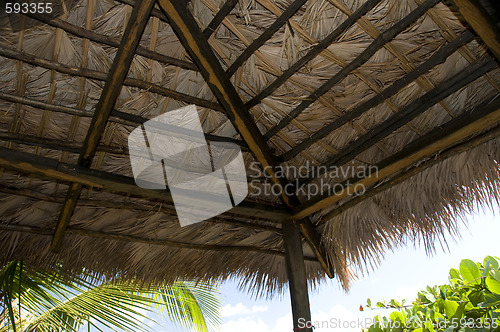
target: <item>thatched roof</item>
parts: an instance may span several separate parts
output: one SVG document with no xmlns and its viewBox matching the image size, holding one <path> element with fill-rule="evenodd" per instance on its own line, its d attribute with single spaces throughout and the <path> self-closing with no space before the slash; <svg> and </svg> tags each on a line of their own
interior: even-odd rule
<svg viewBox="0 0 500 332">
<path fill-rule="evenodd" d="M 134 1 L 85 0 L 68 2 L 58 17 L 30 14 L 16 18 L 19 29 L 10 29 L 8 18 L 3 17 L 0 47 L 0 230 L 0 260 L 23 259 L 45 268 L 59 263 L 68 273 L 87 268 L 99 273 L 115 273 L 148 281 L 169 281 L 180 277 L 219 280 L 237 277 L 252 290 L 279 291 L 287 280 L 281 223 L 301 219 L 304 238 L 303 246 L 308 278 L 314 286 L 333 271 L 346 289 L 354 274 L 377 262 L 389 248 L 413 241 L 431 250 L 449 233 L 455 235 L 462 215 L 482 204 L 497 202 L 500 195 L 500 140 L 498 35 L 482 34 L 481 26 L 492 29 L 491 14 L 479 15 L 478 24 L 467 19 L 468 13 L 449 5 L 437 0 L 286 0 L 190 0 L 186 12 L 163 0 L 150 12 L 131 12 Z M 245 202 L 217 218 L 180 228 L 170 192 L 138 188 L 133 181 L 126 140 L 133 129 L 150 118 L 189 104 L 196 104 L 207 141 L 227 141 L 241 145 L 249 179 L 256 179 Z M 377 174 L 327 174 L 311 172 L 299 179 L 300 184 L 320 183 L 343 184 L 348 180 L 366 189 L 360 196 L 332 193 L 285 195 L 255 194 L 266 186 L 255 182 L 285 183 L 295 181 L 294 174 L 285 179 L 272 171 L 268 180 L 254 168 L 255 163 L 283 168 L 324 166 L 362 169 L 378 166 Z M 119 42 L 128 25 L 128 41 Z M 136 26 L 147 22 L 144 33 Z M 131 58 L 130 71 L 124 64 Z"/>
</svg>

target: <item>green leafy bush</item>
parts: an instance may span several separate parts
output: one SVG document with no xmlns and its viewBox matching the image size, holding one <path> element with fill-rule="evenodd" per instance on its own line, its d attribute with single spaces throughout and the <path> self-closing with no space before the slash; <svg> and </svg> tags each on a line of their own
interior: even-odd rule
<svg viewBox="0 0 500 332">
<path fill-rule="evenodd" d="M 452 268 L 449 275 L 449 284 L 432 287 L 428 286 L 425 290 L 419 292 L 418 297 L 410 306 L 393 300 L 388 303 L 377 302 L 376 307 L 383 308 L 394 308 L 398 309 L 386 317 L 379 315 L 374 318 L 373 323 L 366 331 L 371 332 L 397 332 L 404 331 L 427 332 L 441 331 L 446 332 L 458 331 L 462 332 L 475 331 L 500 331 L 500 274 L 498 258 L 487 256 L 482 263 L 475 263 L 468 259 L 462 260 L 458 269 Z M 369 298 L 367 307 L 372 307 Z"/>
</svg>

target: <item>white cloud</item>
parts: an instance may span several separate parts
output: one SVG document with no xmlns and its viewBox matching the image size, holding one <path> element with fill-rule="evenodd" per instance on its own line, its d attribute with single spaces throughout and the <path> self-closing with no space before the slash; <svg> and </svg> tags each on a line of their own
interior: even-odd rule
<svg viewBox="0 0 500 332">
<path fill-rule="evenodd" d="M 228 304 L 222 307 L 221 310 L 221 316 L 223 317 L 227 317 L 239 315 L 249 315 L 268 311 L 268 306 L 259 306 L 255 305 L 250 308 L 246 307 L 245 305 L 240 302 L 241 303 L 239 303 L 235 305 Z"/>
</svg>

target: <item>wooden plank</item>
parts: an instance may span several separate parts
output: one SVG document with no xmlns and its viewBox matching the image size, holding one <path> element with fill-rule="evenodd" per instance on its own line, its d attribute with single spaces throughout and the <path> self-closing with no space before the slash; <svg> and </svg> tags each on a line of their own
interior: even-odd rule
<svg viewBox="0 0 500 332">
<path fill-rule="evenodd" d="M 312 60 L 341 36 L 346 31 L 351 27 L 363 16 L 367 14 L 369 10 L 376 6 L 382 0 L 368 0 L 360 7 L 340 25 L 335 29 L 326 37 L 309 50 L 306 54 L 286 70 L 279 77 L 250 100 L 245 105 L 250 108 L 258 104 L 273 92 L 308 62 Z"/>
<path fill-rule="evenodd" d="M 487 46 L 494 55 L 499 62 L 500 60 L 500 30 L 497 25 L 498 22 L 489 15 L 479 1 L 475 0 L 452 0 L 452 2 L 467 22 Z"/>
<path fill-rule="evenodd" d="M 265 140 L 269 139 L 286 126 L 301 113 L 319 98 L 327 92 L 336 84 L 345 78 L 356 69 L 365 63 L 379 50 L 388 42 L 402 32 L 410 25 L 417 21 L 428 10 L 441 1 L 438 0 L 428 0 L 419 6 L 409 14 L 391 27 L 382 33 L 358 56 L 350 63 L 342 69 L 326 82 L 306 98 L 295 108 L 291 111 L 277 124 L 270 129 L 264 134 Z"/>
<path fill-rule="evenodd" d="M 90 69 L 70 66 L 62 64 L 9 48 L 4 44 L 0 42 L 0 56 L 24 62 L 33 65 L 38 66 L 61 73 L 73 76 L 80 77 L 102 81 L 105 81 L 107 77 L 106 73 Z M 165 87 L 138 79 L 127 77 L 123 83 L 126 86 L 139 88 L 156 94 L 199 106 L 209 108 L 218 111 L 223 111 L 223 108 L 217 103 L 207 100 L 182 93 L 176 91 Z"/>
<path fill-rule="evenodd" d="M 303 256 L 302 243 L 300 232 L 300 228 L 297 222 L 283 222 L 283 226 L 286 267 L 289 285 L 289 290 L 290 294 L 294 329 L 307 332 L 313 332 L 312 328 L 304 328 L 303 323 L 307 323 L 311 322 L 311 316 L 308 292 L 307 278 Z"/>
<path fill-rule="evenodd" d="M 477 79 L 497 66 L 495 62 L 491 60 L 489 56 L 484 56 L 452 77 L 406 106 L 398 112 L 380 124 L 371 129 L 359 138 L 338 152 L 338 154 L 324 162 L 322 164 L 314 174 L 314 176 L 320 176 L 329 168 L 334 166 L 339 167 L 343 165 L 371 147 L 382 139 L 388 136 L 394 131 L 407 123 L 426 111 L 435 104 Z M 299 181 L 300 186 L 311 181 L 310 173 Z"/>
<path fill-rule="evenodd" d="M 288 161 L 313 144 L 331 133 L 335 130 L 345 125 L 359 117 L 369 110 L 393 96 L 406 86 L 425 73 L 434 67 L 442 63 L 452 54 L 463 45 L 473 40 L 474 36 L 470 31 L 466 31 L 460 36 L 443 47 L 426 61 L 382 91 L 367 101 L 356 107 L 349 112 L 323 127 L 317 131 L 307 139 L 298 144 L 288 151 L 282 154 L 279 158 L 281 162 Z"/>
<path fill-rule="evenodd" d="M 319 223 L 322 224 L 331 219 L 347 211 L 365 200 L 374 196 L 392 187 L 401 183 L 433 166 L 459 154 L 470 150 L 493 139 L 498 139 L 500 136 L 500 126 L 498 126 L 484 133 L 474 137 L 469 140 L 440 152 L 434 157 L 430 157 L 428 160 L 409 170 L 405 170 L 401 172 L 396 176 L 390 180 L 380 185 L 374 186 L 368 189 L 363 195 L 354 197 L 338 206 L 332 211 L 323 216 Z"/>
<path fill-rule="evenodd" d="M 46 178 L 68 182 L 73 182 L 77 183 L 107 192 L 118 194 L 127 194 L 133 197 L 140 197 L 150 200 L 172 204 L 173 200 L 169 190 L 157 190 L 145 189 L 137 186 L 133 178 L 129 177 L 60 162 L 54 159 L 15 150 L 0 147 L 0 167 L 33 174 Z M 232 214 L 248 217 L 261 218 L 276 221 L 281 221 L 291 215 L 289 210 L 279 206 L 259 203 L 246 199 L 237 206 L 225 213 Z"/>
<path fill-rule="evenodd" d="M 219 10 L 207 27 L 203 30 L 203 34 L 206 39 L 209 39 L 211 35 L 215 32 L 224 19 L 231 11 L 235 6 L 237 4 L 238 0 L 227 0 Z"/>
<path fill-rule="evenodd" d="M 341 193 L 328 196 L 322 196 L 308 202 L 297 208 L 291 219 L 300 219 L 310 215 L 349 196 L 349 192 L 358 185 L 367 188 L 376 184 L 381 180 L 398 173 L 404 170 L 416 162 L 428 158 L 438 152 L 460 142 L 477 133 L 497 125 L 500 123 L 500 101 L 496 101 L 488 105 L 479 108 L 472 112 L 456 118 L 441 128 L 437 128 L 421 138 L 409 144 L 407 148 L 377 164 L 378 171 L 365 177 L 350 181 L 351 185 L 347 187 Z"/>
<path fill-rule="evenodd" d="M 118 233 L 104 232 L 73 227 L 68 227 L 66 230 L 67 233 L 84 237 L 95 238 L 133 243 L 139 243 L 149 245 L 163 246 L 182 249 L 188 249 L 206 251 L 231 252 L 249 252 L 284 257 L 285 253 L 279 250 L 273 249 L 266 249 L 255 246 L 227 245 L 205 244 L 193 243 L 167 239 L 160 240 L 122 234 Z M 0 230 L 4 231 L 13 232 L 28 233 L 40 235 L 51 236 L 54 229 L 23 225 L 7 224 L 0 223 Z M 302 256 L 303 260 L 317 262 L 317 258 L 306 256 Z"/>
<path fill-rule="evenodd" d="M 91 30 L 74 25 L 66 21 L 43 14 L 33 14 L 27 13 L 26 16 L 30 17 L 54 27 L 59 28 L 73 35 L 90 40 L 94 42 L 117 48 L 120 46 L 120 40 L 115 38 L 99 34 Z M 139 45 L 136 50 L 136 54 L 140 55 L 145 57 L 165 64 L 179 67 L 187 70 L 198 71 L 197 66 L 193 63 L 172 57 L 152 51 Z"/>
<path fill-rule="evenodd" d="M 226 112 L 229 118 L 244 140 L 255 158 L 267 172 L 273 184 L 277 184 L 283 188 L 286 184 L 285 179 L 276 175 L 276 161 L 257 126 L 246 109 L 243 102 L 225 73 L 220 63 L 189 10 L 182 2 L 168 0 L 159 0 L 160 7 L 168 18 L 173 29 L 186 50 L 197 65 L 206 82 Z M 333 277 L 333 271 L 329 270 L 328 256 L 322 243 L 304 234 L 315 254 L 328 275 Z M 286 206 L 293 207 L 300 202 L 296 196 L 288 196 L 283 189 L 280 198 Z M 302 224 L 311 222 L 307 220 Z"/>
<path fill-rule="evenodd" d="M 308 0 L 295 0 L 266 30 L 249 45 L 245 49 L 238 57 L 230 66 L 226 71 L 227 77 L 231 77 L 241 65 L 243 65 L 246 60 L 267 41 L 301 8 Z"/>
<path fill-rule="evenodd" d="M 123 83 L 127 75 L 136 50 L 148 21 L 152 9 L 156 0 L 144 0 L 136 4 L 133 9 L 123 35 L 122 40 L 116 54 L 108 75 L 102 92 L 85 138 L 79 158 L 78 165 L 82 167 L 90 168 L 94 156 L 96 152 L 110 114 L 121 91 Z M 69 188 L 67 194 L 66 199 L 61 208 L 60 214 L 50 248 L 54 253 L 60 250 L 64 237 L 65 232 L 75 208 L 83 187 L 80 183 L 72 183 Z"/>
</svg>

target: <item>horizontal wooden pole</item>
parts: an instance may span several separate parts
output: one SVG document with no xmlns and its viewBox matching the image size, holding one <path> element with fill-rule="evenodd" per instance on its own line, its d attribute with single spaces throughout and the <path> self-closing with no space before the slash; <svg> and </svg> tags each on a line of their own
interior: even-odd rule
<svg viewBox="0 0 500 332">
<path fill-rule="evenodd" d="M 493 139 L 498 139 L 500 136 L 500 126 L 498 126 L 484 133 L 474 137 L 469 140 L 454 146 L 438 153 L 435 157 L 431 157 L 426 161 L 408 170 L 403 170 L 396 176 L 380 185 L 370 187 L 363 195 L 354 197 L 338 206 L 332 211 L 321 218 L 320 225 L 354 207 L 365 200 L 374 196 L 382 192 L 403 182 L 433 166 L 459 154 L 470 150 Z"/>
<path fill-rule="evenodd" d="M 273 249 L 266 249 L 253 246 L 224 245 L 206 244 L 194 243 L 165 239 L 161 240 L 108 232 L 96 231 L 68 226 L 66 230 L 67 233 L 84 237 L 95 238 L 133 243 L 139 243 L 149 245 L 156 245 L 184 249 L 188 249 L 206 251 L 233 252 L 251 252 L 284 257 L 285 253 L 279 250 Z M 41 235 L 52 236 L 54 230 L 50 228 L 45 228 L 23 225 L 11 224 L 6 224 L 0 223 L 0 230 L 4 231 L 26 233 Z M 304 260 L 317 262 L 316 258 L 307 256 L 303 256 Z"/>
<path fill-rule="evenodd" d="M 0 99 L 11 102 L 46 110 L 84 117 L 92 117 L 95 111 L 89 111 L 82 109 L 53 104 L 25 97 L 18 96 L 11 94 L 0 92 Z M 111 115 L 108 122 L 118 123 L 123 125 L 136 127 L 136 126 L 151 120 L 142 116 L 119 111 L 115 109 L 111 111 Z M 247 145 L 242 141 L 237 139 L 204 133 L 204 135 L 206 140 L 216 142 L 224 142 L 236 144 L 244 151 L 248 151 Z M 176 131 L 169 130 L 169 135 L 176 137 Z M 159 124 L 160 127 L 165 125 Z M 188 131 L 183 129 L 184 132 Z"/>
<path fill-rule="evenodd" d="M 440 127 L 411 143 L 403 150 L 377 164 L 378 171 L 365 177 L 358 179 L 354 179 L 349 187 L 347 187 L 340 193 L 329 196 L 322 196 L 305 203 L 298 207 L 292 217 L 292 219 L 300 219 L 310 215 L 343 199 L 349 196 L 353 188 L 360 186 L 367 188 L 390 176 L 394 175 L 404 170 L 416 162 L 428 158 L 438 152 L 460 142 L 477 133 L 500 123 L 500 102 L 498 100 L 488 105 L 484 105 L 451 121 L 445 126 Z"/>
<path fill-rule="evenodd" d="M 4 44 L 0 44 L 0 56 L 21 61 L 26 63 L 73 76 L 80 77 L 102 81 L 106 81 L 107 73 L 84 68 L 74 67 L 52 61 L 23 52 L 22 52 L 9 48 Z M 127 77 L 124 82 L 124 85 L 141 89 L 169 98 L 222 112 L 224 112 L 223 108 L 218 104 L 201 98 L 195 97 L 166 88 L 162 86 L 138 79 Z"/>
<path fill-rule="evenodd" d="M 86 199 L 80 198 L 77 205 L 82 207 L 101 208 L 116 209 L 134 211 L 143 211 L 152 213 L 161 212 L 169 215 L 176 216 L 174 205 L 160 204 L 147 204 L 143 202 L 117 201 L 90 199 Z M 282 234 L 282 230 L 276 222 L 272 223 L 266 222 L 266 224 L 242 221 L 228 216 L 221 215 L 214 218 L 204 221 L 209 223 L 216 224 L 220 223 L 262 231 L 272 232 L 278 234 Z M 54 196 L 41 193 L 31 189 L 24 189 L 0 184 L 0 193 L 17 196 L 27 197 L 31 199 L 59 204 L 63 203 L 65 198 L 60 196 Z"/>
<path fill-rule="evenodd" d="M 75 182 L 111 193 L 125 193 L 135 197 L 140 197 L 163 202 L 172 203 L 172 196 L 168 190 L 157 190 L 145 189 L 137 186 L 134 179 L 130 177 L 118 175 L 107 172 L 81 167 L 59 162 L 57 160 L 41 156 L 0 147 L 0 167 L 6 168 L 29 173 L 52 179 L 68 182 Z M 226 213 L 249 217 L 266 219 L 280 222 L 290 216 L 290 211 L 281 207 L 257 203 L 247 199 Z"/>
</svg>

